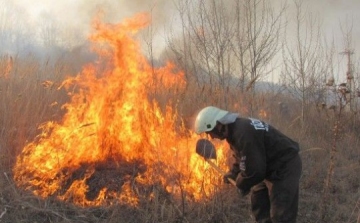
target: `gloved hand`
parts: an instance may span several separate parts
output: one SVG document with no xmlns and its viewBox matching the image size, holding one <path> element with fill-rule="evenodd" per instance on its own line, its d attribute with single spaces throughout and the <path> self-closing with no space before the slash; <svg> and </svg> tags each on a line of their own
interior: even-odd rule
<svg viewBox="0 0 360 223">
<path fill-rule="evenodd" d="M 232 172 L 230 171 L 226 173 L 223 177 L 223 179 L 224 183 L 229 184 L 230 184 L 229 178 L 234 180 L 235 181 L 237 177 L 237 173 L 236 175 Z"/>
<path fill-rule="evenodd" d="M 235 163 L 230 171 L 225 174 L 223 178 L 224 183 L 230 184 L 229 178 L 235 181 L 237 177 L 239 172 L 240 172 L 239 165 L 240 164 Z"/>
</svg>

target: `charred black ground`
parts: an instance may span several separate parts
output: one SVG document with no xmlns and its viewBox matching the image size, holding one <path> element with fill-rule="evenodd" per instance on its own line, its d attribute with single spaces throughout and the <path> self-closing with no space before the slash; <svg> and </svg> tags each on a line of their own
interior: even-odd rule
<svg viewBox="0 0 360 223">
<path fill-rule="evenodd" d="M 103 188 L 107 188 L 108 192 L 113 192 L 120 193 L 122 187 L 125 182 L 134 182 L 135 177 L 146 172 L 147 168 L 143 161 L 139 160 L 134 160 L 130 162 L 122 161 L 120 162 L 113 159 L 109 159 L 103 162 L 95 163 L 82 163 L 80 167 L 75 170 L 74 169 L 64 168 L 61 173 L 57 176 L 65 179 L 63 184 L 60 190 L 53 195 L 64 195 L 69 189 L 73 183 L 77 180 L 84 179 L 86 174 L 93 169 L 94 171 L 91 176 L 85 181 L 88 187 L 88 191 L 86 193 L 86 200 L 92 201 L 98 197 L 99 193 Z M 112 199 L 108 193 L 107 196 L 108 199 Z"/>
</svg>

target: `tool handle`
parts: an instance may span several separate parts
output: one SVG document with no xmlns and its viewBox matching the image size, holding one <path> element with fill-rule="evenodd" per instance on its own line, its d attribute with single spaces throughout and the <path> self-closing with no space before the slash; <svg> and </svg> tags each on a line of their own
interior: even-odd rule
<svg viewBox="0 0 360 223">
<path fill-rule="evenodd" d="M 224 176 L 227 174 L 215 164 L 210 160 L 208 159 L 205 160 L 215 169 L 221 174 Z M 236 183 L 233 179 L 229 178 L 228 177 L 229 182 L 233 185 L 236 186 Z"/>
</svg>

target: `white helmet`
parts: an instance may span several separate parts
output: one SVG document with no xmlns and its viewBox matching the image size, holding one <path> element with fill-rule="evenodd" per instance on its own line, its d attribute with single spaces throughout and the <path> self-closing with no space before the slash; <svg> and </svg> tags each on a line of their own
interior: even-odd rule
<svg viewBox="0 0 360 223">
<path fill-rule="evenodd" d="M 226 116 L 229 112 L 212 106 L 208 106 L 208 107 L 203 108 L 198 114 L 195 121 L 195 132 L 198 134 L 213 130 L 216 125 L 217 121 L 218 121 Z"/>
</svg>

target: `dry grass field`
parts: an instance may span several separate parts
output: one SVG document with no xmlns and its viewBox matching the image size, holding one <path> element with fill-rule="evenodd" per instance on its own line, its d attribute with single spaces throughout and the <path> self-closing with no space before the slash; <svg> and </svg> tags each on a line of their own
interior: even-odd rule
<svg viewBox="0 0 360 223">
<path fill-rule="evenodd" d="M 118 222 L 253 222 L 249 207 L 249 197 L 239 197 L 236 189 L 230 185 L 224 185 L 221 176 L 196 155 L 194 144 L 197 137 L 192 132 L 191 126 L 193 115 L 205 105 L 221 105 L 222 99 L 227 98 L 227 109 L 238 112 L 243 116 L 251 116 L 265 120 L 300 143 L 303 166 L 298 222 L 303 223 L 326 222 L 360 223 L 360 117 L 356 113 L 344 111 L 340 113 L 320 108 L 313 104 L 306 106 L 306 119 L 301 119 L 300 104 L 293 97 L 276 92 L 262 92 L 255 95 L 240 92 L 236 88 L 223 90 L 217 84 L 200 86 L 170 64 L 157 68 L 151 67 L 139 53 L 134 42 L 126 37 L 120 36 L 110 43 L 115 50 L 100 54 L 104 59 L 85 65 L 72 52 L 50 63 L 39 61 L 34 57 L 12 57 L 4 54 L 0 59 L 0 222 L 38 222 L 101 222 L 105 223 Z M 218 143 L 219 154 L 217 164 L 225 169 L 231 155 L 224 144 Z M 101 39 L 100 35 L 107 36 L 109 30 L 103 29 L 94 39 Z M 286 113 L 279 108 L 279 101 L 289 106 Z"/>
</svg>

